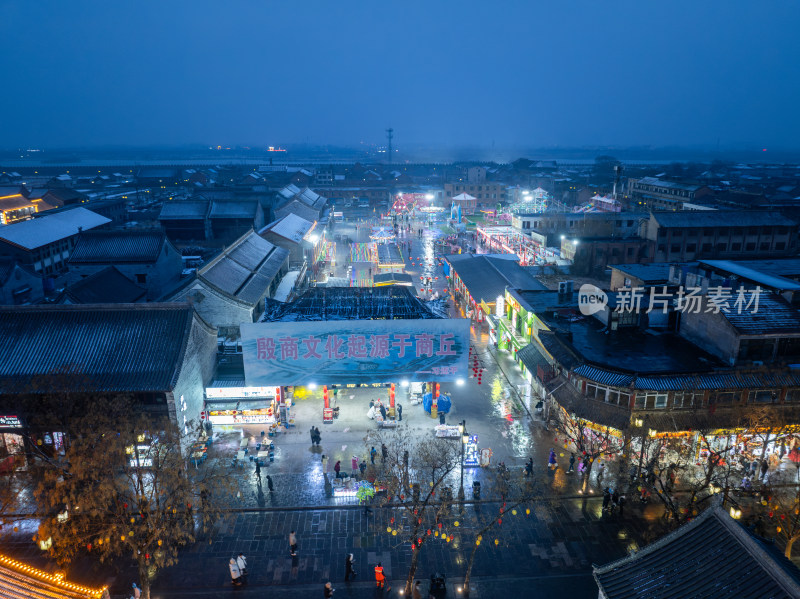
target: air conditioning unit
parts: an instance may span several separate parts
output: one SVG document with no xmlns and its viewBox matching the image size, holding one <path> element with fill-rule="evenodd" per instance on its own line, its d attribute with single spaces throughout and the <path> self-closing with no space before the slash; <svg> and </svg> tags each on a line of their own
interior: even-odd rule
<svg viewBox="0 0 800 599">
<path fill-rule="evenodd" d="M 573 294 L 573 281 L 560 281 L 558 289 L 559 294 Z"/>
</svg>

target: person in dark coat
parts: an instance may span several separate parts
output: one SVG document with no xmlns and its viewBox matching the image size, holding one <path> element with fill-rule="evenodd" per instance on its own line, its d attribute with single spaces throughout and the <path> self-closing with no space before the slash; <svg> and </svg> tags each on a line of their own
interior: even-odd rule
<svg viewBox="0 0 800 599">
<path fill-rule="evenodd" d="M 346 558 L 345 569 L 345 581 L 348 581 L 352 576 L 354 579 L 357 574 L 354 569 L 354 557 L 352 553 L 349 553 Z"/>
<path fill-rule="evenodd" d="M 377 451 L 374 446 L 373 446 L 370 451 L 370 456 L 371 462 L 374 466 L 375 462 L 375 458 L 377 454 Z"/>
<path fill-rule="evenodd" d="M 332 584 L 331 582 L 327 582 L 324 587 L 324 598 L 329 599 L 333 597 L 333 592 L 336 590 L 332 588 Z"/>
<path fill-rule="evenodd" d="M 609 488 L 605 488 L 603 492 L 602 509 L 604 512 L 608 509 L 611 499 L 611 494 Z"/>
<path fill-rule="evenodd" d="M 335 474 L 336 478 L 340 478 L 341 462 L 337 460 L 334 467 Z"/>
<path fill-rule="evenodd" d="M 363 478 L 365 471 L 367 467 L 366 461 L 362 458 L 361 463 L 360 461 L 359 467 L 362 478 Z"/>
<path fill-rule="evenodd" d="M 310 430 L 310 436 L 312 445 L 316 444 L 316 431 L 314 426 L 312 426 Z"/>
<path fill-rule="evenodd" d="M 387 411 L 384 405 L 381 403 L 379 406 L 380 412 L 383 420 L 385 421 L 387 418 Z"/>
<path fill-rule="evenodd" d="M 274 490 L 273 483 L 272 479 L 270 475 L 268 475 L 266 476 L 267 484 L 268 488 L 271 494 Z"/>
<path fill-rule="evenodd" d="M 403 409 L 401 404 L 399 403 L 397 403 L 396 410 L 397 408 L 398 421 L 402 421 L 402 411 Z"/>
<path fill-rule="evenodd" d="M 388 449 L 386 445 L 382 444 L 381 452 L 382 458 L 383 463 L 387 460 L 388 456 Z"/>
</svg>

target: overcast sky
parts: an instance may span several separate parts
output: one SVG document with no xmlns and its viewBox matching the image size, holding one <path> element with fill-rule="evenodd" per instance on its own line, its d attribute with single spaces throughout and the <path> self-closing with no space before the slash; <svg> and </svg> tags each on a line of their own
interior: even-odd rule
<svg viewBox="0 0 800 599">
<path fill-rule="evenodd" d="M 460 146 L 707 145 L 797 148 L 800 137 L 800 3 L 796 0 L 672 0 L 668 2 L 599 0 L 450 1 L 446 0 L 218 0 L 146 0 L 128 1 L 0 0 L 0 147 L 46 147 L 100 145 L 250 144 L 254 145 L 383 143 L 385 127 L 393 126 L 397 142 Z"/>
</svg>

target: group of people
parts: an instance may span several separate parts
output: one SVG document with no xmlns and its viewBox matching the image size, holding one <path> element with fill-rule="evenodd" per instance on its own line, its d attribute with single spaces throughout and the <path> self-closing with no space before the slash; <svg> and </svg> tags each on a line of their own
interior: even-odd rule
<svg viewBox="0 0 800 599">
<path fill-rule="evenodd" d="M 367 467 L 366 461 L 363 457 L 360 461 L 357 455 L 353 455 L 351 459 L 351 478 L 358 478 L 360 473 L 362 479 Z M 333 468 L 336 478 L 343 478 L 341 460 L 337 460 Z M 327 455 L 323 455 L 321 459 L 322 463 L 323 474 L 327 474 L 327 467 L 329 459 Z"/>
<path fill-rule="evenodd" d="M 238 556 L 231 557 L 229 561 L 229 568 L 232 582 L 235 586 L 239 586 L 244 582 L 246 582 L 247 570 L 247 561 L 243 553 L 239 553 Z"/>
<path fill-rule="evenodd" d="M 380 399 L 371 400 L 371 398 L 367 415 L 368 419 L 375 419 L 379 413 L 382 420 L 386 420 L 388 416 L 388 411 L 386 407 Z M 401 404 L 398 402 L 395 406 L 395 414 L 398 421 L 402 421 L 402 413 L 403 409 Z"/>
<path fill-rule="evenodd" d="M 605 512 L 612 513 L 617 509 L 621 517 L 623 514 L 626 498 L 624 494 L 620 494 L 617 489 L 611 489 L 607 487 L 603 490 L 602 511 Z"/>
</svg>

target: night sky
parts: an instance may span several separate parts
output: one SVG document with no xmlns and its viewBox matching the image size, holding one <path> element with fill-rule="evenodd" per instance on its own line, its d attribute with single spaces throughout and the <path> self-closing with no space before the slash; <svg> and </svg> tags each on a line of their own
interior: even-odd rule
<svg viewBox="0 0 800 599">
<path fill-rule="evenodd" d="M 528 0 L 518 2 L 294 0 L 156 1 L 0 0 L 0 71 L 4 89 L 0 103 L 0 147 L 50 147 L 108 145 L 250 144 L 260 146 L 297 143 L 353 145 L 383 143 L 385 127 L 394 126 L 396 144 L 427 143 L 442 146 L 574 146 L 602 144 L 794 148 L 800 135 L 800 3 L 795 0 L 670 1 Z"/>
</svg>

